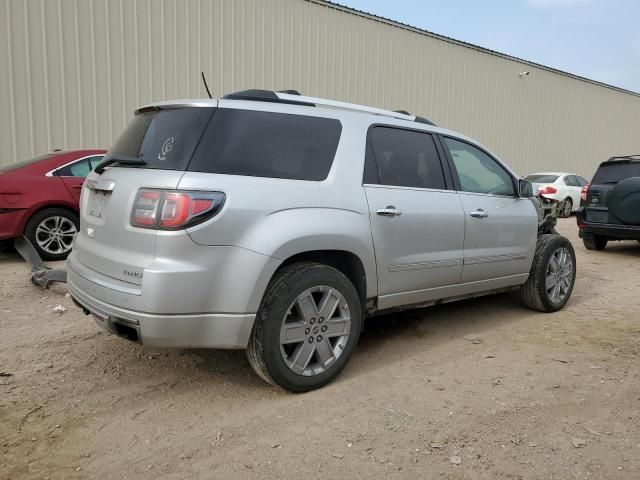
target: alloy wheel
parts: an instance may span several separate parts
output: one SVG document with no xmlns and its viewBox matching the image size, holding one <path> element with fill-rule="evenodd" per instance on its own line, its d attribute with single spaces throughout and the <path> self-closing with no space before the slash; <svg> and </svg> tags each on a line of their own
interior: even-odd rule
<svg viewBox="0 0 640 480">
<path fill-rule="evenodd" d="M 48 254 L 57 255 L 65 253 L 71 250 L 74 237 L 77 233 L 77 229 L 75 225 L 70 219 L 60 216 L 53 216 L 45 219 L 37 226 L 35 236 L 36 242 L 41 249 Z"/>
<path fill-rule="evenodd" d="M 545 288 L 550 299 L 555 303 L 559 303 L 563 301 L 570 290 L 573 279 L 573 263 L 571 255 L 567 248 L 563 247 L 556 250 L 551 256 L 547 267 Z"/>
<path fill-rule="evenodd" d="M 318 375 L 330 367 L 342 354 L 348 342 L 351 326 L 351 317 L 348 303 L 345 298 L 337 289 L 327 286 L 317 286 L 306 290 L 299 295 L 290 306 L 283 320 L 280 332 L 280 347 L 282 358 L 290 370 L 299 375 L 308 376 Z"/>
</svg>

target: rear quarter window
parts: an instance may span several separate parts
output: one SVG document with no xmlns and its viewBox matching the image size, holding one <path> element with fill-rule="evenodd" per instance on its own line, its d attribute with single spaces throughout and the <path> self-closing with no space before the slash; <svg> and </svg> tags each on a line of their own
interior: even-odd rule
<svg viewBox="0 0 640 480">
<path fill-rule="evenodd" d="M 207 127 L 188 167 L 188 171 L 236 175 L 317 181 L 326 179 L 330 170 L 337 150 L 342 128 L 340 122 L 335 119 L 281 113 L 228 109 L 217 109 Z"/>
</svg>

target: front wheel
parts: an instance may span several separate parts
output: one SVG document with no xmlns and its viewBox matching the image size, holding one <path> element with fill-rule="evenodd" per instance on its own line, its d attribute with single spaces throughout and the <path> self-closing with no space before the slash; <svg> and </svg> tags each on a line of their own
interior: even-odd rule
<svg viewBox="0 0 640 480">
<path fill-rule="evenodd" d="M 351 355 L 358 341 L 362 323 L 362 310 L 360 300 L 354 287 L 347 277 L 334 268 L 318 263 L 304 262 L 289 266 L 279 272 L 268 288 L 257 315 L 247 350 L 247 356 L 251 365 L 258 375 L 266 381 L 291 391 L 302 392 L 319 388 L 332 381 L 340 372 Z"/>
<path fill-rule="evenodd" d="M 571 295 L 574 286 L 576 273 L 576 259 L 573 247 L 569 240 L 559 235 L 547 234 L 539 237 L 530 274 L 526 283 L 520 287 L 520 294 L 524 304 L 528 307 L 542 312 L 553 312 L 561 309 L 567 302 Z"/>
</svg>

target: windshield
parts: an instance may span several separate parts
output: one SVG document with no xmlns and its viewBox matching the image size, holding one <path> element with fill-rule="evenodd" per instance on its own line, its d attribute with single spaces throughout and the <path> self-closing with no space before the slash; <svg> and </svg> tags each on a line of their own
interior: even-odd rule
<svg viewBox="0 0 640 480">
<path fill-rule="evenodd" d="M 145 168 L 175 170 L 184 170 L 214 110 L 213 108 L 181 108 L 149 112 L 138 114 L 129 124 L 104 157 L 105 161 L 112 159 L 130 159 L 143 160 Z"/>
<path fill-rule="evenodd" d="M 29 165 L 36 163 L 49 157 L 52 154 L 46 154 L 16 162 L 1 166 L 0 167 L 0 172 L 10 172 Z"/>
<path fill-rule="evenodd" d="M 602 164 L 594 176 L 591 184 L 608 184 L 617 183 L 624 179 L 632 177 L 640 177 L 640 162 L 628 162 L 620 161 L 618 162 L 614 162 Z"/>
<path fill-rule="evenodd" d="M 525 179 L 533 183 L 553 183 L 557 180 L 559 176 L 558 175 L 540 174 L 533 174 L 525 177 Z"/>
</svg>

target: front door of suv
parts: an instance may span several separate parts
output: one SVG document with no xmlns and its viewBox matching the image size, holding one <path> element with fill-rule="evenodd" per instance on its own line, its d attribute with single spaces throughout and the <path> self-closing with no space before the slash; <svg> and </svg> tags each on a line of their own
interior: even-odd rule
<svg viewBox="0 0 640 480">
<path fill-rule="evenodd" d="M 537 238 L 537 213 L 532 202 L 526 198 L 517 198 L 515 180 L 498 161 L 479 148 L 461 140 L 448 137 L 441 137 L 448 153 L 459 195 L 463 205 L 466 221 L 464 247 L 464 264 L 461 282 L 465 283 L 528 274 L 531 266 Z"/>
<path fill-rule="evenodd" d="M 364 187 L 367 197 L 377 264 L 379 299 L 378 307 L 382 309 L 438 298 L 438 288 L 458 284 L 462 271 L 464 228 L 464 214 L 460 200 L 453 189 L 450 175 L 445 176 L 445 171 L 433 137 L 426 132 L 383 126 L 373 126 L 368 132 Z"/>
</svg>

